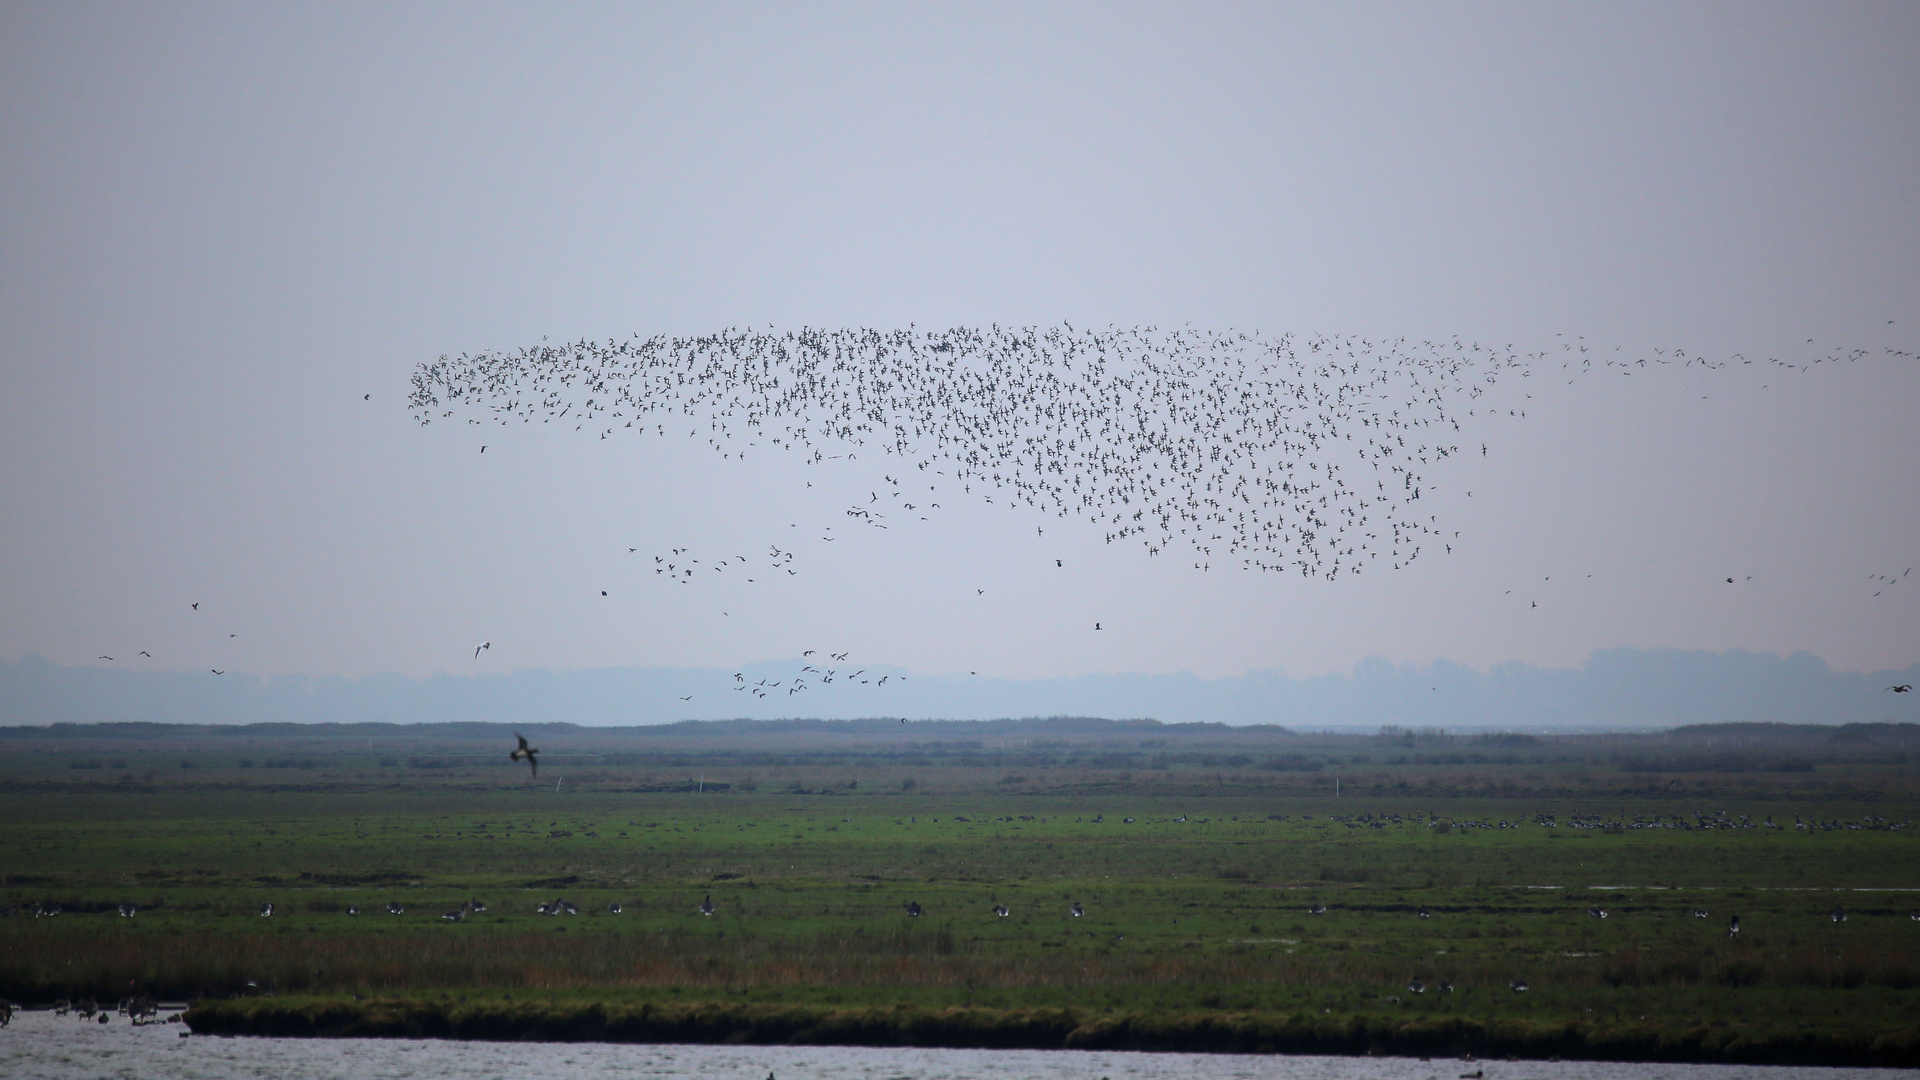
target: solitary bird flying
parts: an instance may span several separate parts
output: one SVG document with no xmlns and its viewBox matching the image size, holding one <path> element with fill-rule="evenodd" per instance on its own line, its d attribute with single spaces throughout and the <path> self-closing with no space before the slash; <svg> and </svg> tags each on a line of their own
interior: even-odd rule
<svg viewBox="0 0 1920 1080">
<path fill-rule="evenodd" d="M 1884 692 L 1905 693 L 1911 692 L 1913 688 L 1912 684 L 1901 684 L 1888 687 Z"/>
<path fill-rule="evenodd" d="M 518 747 L 510 753 L 510 760 L 516 762 L 524 756 L 530 765 L 531 775 L 537 776 L 537 763 L 536 756 L 539 750 L 529 746 L 526 739 L 515 731 L 515 736 L 518 742 Z"/>
</svg>

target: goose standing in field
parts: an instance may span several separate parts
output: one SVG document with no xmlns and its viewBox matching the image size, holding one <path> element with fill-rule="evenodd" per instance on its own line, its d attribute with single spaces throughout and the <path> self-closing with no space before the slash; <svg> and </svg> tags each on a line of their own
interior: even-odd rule
<svg viewBox="0 0 1920 1080">
<path fill-rule="evenodd" d="M 1454 990 L 1453 984 L 1449 981 L 1442 981 L 1438 987 L 1439 992 L 1443 994 L 1451 994 Z"/>
<path fill-rule="evenodd" d="M 1847 913 L 1843 905 L 1834 907 L 1829 914 L 1831 921 L 1837 924 L 1847 921 Z"/>
<path fill-rule="evenodd" d="M 1322 915 L 1326 913 L 1328 907 L 1322 902 L 1316 901 L 1307 909 L 1309 914 L 1316 915 Z"/>
<path fill-rule="evenodd" d="M 130 918 L 134 916 L 137 910 L 135 904 L 124 902 L 118 906 L 118 916 L 125 918 Z"/>
<path fill-rule="evenodd" d="M 1427 919 L 1431 917 L 1430 909 L 1426 905 L 1422 905 L 1417 912 L 1417 917 L 1423 919 Z"/>
<path fill-rule="evenodd" d="M 622 913 L 622 906 L 620 902 L 616 901 L 609 904 L 609 913 L 617 915 Z"/>
<path fill-rule="evenodd" d="M 1081 902 L 1075 900 L 1071 906 L 1070 911 L 1072 917 L 1080 917 L 1085 913 Z"/>
<path fill-rule="evenodd" d="M 473 899 L 468 902 L 468 906 L 471 911 L 475 913 L 484 913 L 487 909 L 487 905 L 482 901 L 478 899 Z"/>
<path fill-rule="evenodd" d="M 1736 914 L 1731 917 L 1728 934 L 1729 938 L 1738 938 L 1740 931 L 1740 917 Z"/>
<path fill-rule="evenodd" d="M 699 913 L 705 916 L 711 916 L 714 912 L 714 907 L 712 904 L 710 894 L 704 897 L 698 909 Z"/>
<path fill-rule="evenodd" d="M 359 910 L 357 906 L 349 905 L 346 910 L 346 915 L 350 917 L 357 917 L 359 914 Z"/>
<path fill-rule="evenodd" d="M 579 910 L 577 906 L 573 901 L 563 900 L 558 901 L 559 908 L 565 915 L 579 915 Z"/>
<path fill-rule="evenodd" d="M 1003 918 L 1008 917 L 1011 913 L 1007 906 L 1000 904 L 996 904 L 993 909 L 995 916 Z"/>
<path fill-rule="evenodd" d="M 1511 990 L 1517 993 L 1525 992 L 1530 989 L 1530 985 L 1526 979 L 1514 979 L 1509 984 Z"/>
<path fill-rule="evenodd" d="M 466 913 L 465 909 L 461 908 L 445 912 L 441 915 L 441 920 L 449 922 L 458 922 L 464 920 Z"/>
<path fill-rule="evenodd" d="M 905 906 L 906 914 L 911 918 L 918 918 L 922 913 L 922 907 L 915 901 L 909 901 Z"/>
<path fill-rule="evenodd" d="M 1416 994 L 1420 994 L 1425 992 L 1426 987 L 1423 981 L 1417 978 L 1413 978 L 1407 985 L 1406 989 L 1411 993 Z"/>
<path fill-rule="evenodd" d="M 405 908 L 396 901 L 389 901 L 386 905 L 386 911 L 391 915 L 397 916 L 405 913 Z"/>
<path fill-rule="evenodd" d="M 1705 909 L 1696 906 L 1693 910 L 1693 915 L 1695 918 L 1704 919 L 1709 917 L 1709 912 Z"/>
<path fill-rule="evenodd" d="M 262 917 L 270 917 L 274 912 L 274 904 L 271 902 L 262 902 L 259 907 L 259 915 Z"/>
</svg>

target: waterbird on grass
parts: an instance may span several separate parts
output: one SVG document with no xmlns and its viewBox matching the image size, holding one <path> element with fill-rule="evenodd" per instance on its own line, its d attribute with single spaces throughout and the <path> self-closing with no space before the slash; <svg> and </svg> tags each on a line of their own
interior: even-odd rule
<svg viewBox="0 0 1920 1080">
<path fill-rule="evenodd" d="M 622 913 L 622 906 L 620 902 L 616 901 L 609 904 L 609 913 L 617 915 Z"/>
<path fill-rule="evenodd" d="M 1406 988 L 1410 993 L 1419 994 L 1425 992 L 1426 987 L 1423 981 L 1415 977 L 1408 983 Z"/>
<path fill-rule="evenodd" d="M 389 901 L 386 905 L 386 911 L 391 915 L 399 915 L 404 914 L 405 908 L 396 901 Z"/>
<path fill-rule="evenodd" d="M 1525 992 L 1530 989 L 1530 985 L 1526 979 L 1515 979 L 1510 982 L 1510 989 L 1517 993 Z"/>
<path fill-rule="evenodd" d="M 1844 923 L 1847 919 L 1847 913 L 1843 905 L 1834 907 L 1829 914 L 1831 921 L 1835 923 Z"/>
<path fill-rule="evenodd" d="M 1316 901 L 1308 908 L 1308 914 L 1321 915 L 1326 913 L 1327 909 L 1324 903 Z"/>
<path fill-rule="evenodd" d="M 1010 916 L 1010 911 L 1008 907 L 1000 904 L 996 904 L 993 909 L 996 916 L 1004 918 Z"/>
<path fill-rule="evenodd" d="M 274 912 L 274 905 L 270 902 L 262 902 L 259 908 L 259 915 L 262 917 L 270 917 Z"/>
<path fill-rule="evenodd" d="M 359 909 L 353 905 L 349 905 L 346 910 L 346 915 L 350 917 L 357 917 L 359 914 Z"/>
<path fill-rule="evenodd" d="M 1080 917 L 1085 913 L 1081 902 L 1076 900 L 1072 905 L 1070 909 L 1072 917 Z"/>
<path fill-rule="evenodd" d="M 714 912 L 714 908 L 712 904 L 710 894 L 708 894 L 703 899 L 698 909 L 699 913 L 705 916 L 711 916 Z"/>
<path fill-rule="evenodd" d="M 539 751 L 538 748 L 530 747 L 525 737 L 515 732 L 515 737 L 519 746 L 509 754 L 510 760 L 516 762 L 524 755 L 530 766 L 530 775 L 537 776 L 537 763 L 536 756 Z"/>
<path fill-rule="evenodd" d="M 911 918 L 918 918 L 922 913 L 922 907 L 915 901 L 909 901 L 905 906 L 906 914 Z"/>
<path fill-rule="evenodd" d="M 1736 914 L 1731 917 L 1728 934 L 1729 938 L 1738 938 L 1740 931 L 1740 917 Z"/>
</svg>

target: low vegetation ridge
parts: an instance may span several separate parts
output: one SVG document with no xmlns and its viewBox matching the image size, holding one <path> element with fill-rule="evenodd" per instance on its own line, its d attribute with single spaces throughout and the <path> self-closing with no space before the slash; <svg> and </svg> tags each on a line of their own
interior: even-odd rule
<svg viewBox="0 0 1920 1080">
<path fill-rule="evenodd" d="M 1009 1009 L 966 1007 L 924 1009 L 912 1006 L 837 1008 L 699 1001 L 668 1005 L 466 1003 L 396 1000 L 258 999 L 199 1002 L 183 1018 L 196 1034 L 310 1037 L 387 1037 L 654 1043 L 727 1043 L 1158 1051 L 1278 1054 L 1511 1057 L 1744 1064 L 1910 1067 L 1920 1065 L 1920 1020 L 1895 1031 L 1806 1032 L 1749 1025 L 1503 1019 L 1488 1022 L 1467 1017 L 1400 1019 L 1382 1015 L 1287 1015 L 1204 1010 L 1180 1012 L 1090 1012 L 1069 1008 Z"/>
</svg>

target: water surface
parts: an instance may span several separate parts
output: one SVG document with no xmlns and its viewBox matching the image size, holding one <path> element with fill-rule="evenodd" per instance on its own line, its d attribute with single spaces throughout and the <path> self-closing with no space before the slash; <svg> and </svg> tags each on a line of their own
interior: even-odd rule
<svg viewBox="0 0 1920 1080">
<path fill-rule="evenodd" d="M 1094 1051 L 975 1050 L 655 1045 L 576 1043 L 488 1043 L 429 1040 L 181 1037 L 181 1023 L 134 1027 L 118 1015 L 105 1025 L 42 1011 L 17 1014 L 11 1026 L 0 1030 L 0 1076 L 65 1080 L 120 1078 L 138 1080 L 217 1080 L 269 1077 L 279 1080 L 385 1080 L 403 1078 L 582 1080 L 649 1078 L 672 1080 L 873 1080 L 1456 1080 L 1461 1074 L 1484 1070 L 1484 1080 L 1874 1080 L 1920 1075 L 1904 1070 L 1564 1062 L 1463 1062 L 1447 1059 L 1165 1054 Z"/>
</svg>

